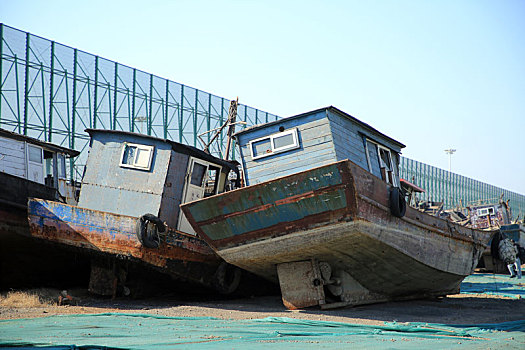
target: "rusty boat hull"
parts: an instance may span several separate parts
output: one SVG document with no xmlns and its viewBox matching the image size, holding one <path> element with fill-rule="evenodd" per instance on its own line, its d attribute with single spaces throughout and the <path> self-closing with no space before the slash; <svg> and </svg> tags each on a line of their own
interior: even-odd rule
<svg viewBox="0 0 525 350">
<path fill-rule="evenodd" d="M 165 233 L 161 235 L 161 241 L 158 248 L 146 248 L 140 242 L 136 233 L 136 226 L 137 218 L 128 216 L 88 209 L 52 201 L 30 198 L 28 204 L 28 214 L 29 230 L 32 237 L 66 247 L 98 259 L 102 257 L 109 258 L 120 261 L 128 261 L 147 266 L 178 279 L 184 280 L 216 290 L 224 289 L 223 281 L 217 280 L 217 271 L 223 261 L 208 245 L 205 241 L 195 236 L 174 230 L 168 227 Z"/>
<path fill-rule="evenodd" d="M 390 185 L 350 161 L 346 160 L 182 205 L 183 210 L 197 233 L 216 249 L 217 253 L 228 262 L 272 281 L 280 283 L 284 303 L 289 309 L 317 305 L 352 305 L 398 299 L 410 299 L 459 293 L 460 282 L 473 271 L 490 238 L 490 233 L 466 228 L 409 208 L 402 218 L 391 214 L 389 204 Z"/>
</svg>

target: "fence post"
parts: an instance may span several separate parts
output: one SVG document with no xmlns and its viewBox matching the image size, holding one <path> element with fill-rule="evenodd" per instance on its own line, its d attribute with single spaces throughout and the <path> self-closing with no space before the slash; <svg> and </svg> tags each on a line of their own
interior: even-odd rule
<svg viewBox="0 0 525 350">
<path fill-rule="evenodd" d="M 4 27 L 3 23 L 0 23 L 0 125 L 1 127 L 2 117 L 2 108 L 3 88 L 3 72 L 2 68 L 3 64 L 3 37 Z"/>
<path fill-rule="evenodd" d="M 149 110 L 147 124 L 148 122 L 147 134 L 150 135 L 151 135 L 152 128 L 152 124 L 153 114 L 152 115 L 153 109 L 152 107 L 153 103 L 153 74 L 150 74 L 150 82 L 149 101 L 150 101 L 149 106 Z"/>
<path fill-rule="evenodd" d="M 181 88 L 181 101 L 180 105 L 179 122 L 179 142 L 182 143 L 183 141 L 183 119 L 184 99 L 184 86 L 182 83 Z"/>
<path fill-rule="evenodd" d="M 197 132 L 198 134 L 197 127 L 197 120 L 198 100 L 198 91 L 200 90 L 195 89 L 195 102 L 194 107 L 193 126 L 193 146 L 196 147 L 197 147 Z"/>
<path fill-rule="evenodd" d="M 94 92 L 94 104 L 93 115 L 93 128 L 97 128 L 98 108 L 97 103 L 98 105 L 98 81 L 99 61 L 99 57 L 95 55 L 95 71 Z"/>
<path fill-rule="evenodd" d="M 163 124 L 164 134 L 164 139 L 167 139 L 168 135 L 167 130 L 168 132 L 168 114 L 169 110 L 168 106 L 169 92 L 169 81 L 170 80 L 166 79 L 166 83 L 165 106 L 165 112 Z"/>
<path fill-rule="evenodd" d="M 118 76 L 118 64 L 119 63 L 115 62 L 114 75 L 114 86 L 113 105 L 113 130 L 116 130 L 117 118 L 117 101 L 118 97 L 117 96 Z M 110 90 L 107 92 L 110 93 Z"/>
<path fill-rule="evenodd" d="M 72 140 L 71 145 L 74 150 L 75 144 L 75 140 L 76 124 L 75 122 L 77 110 L 76 112 L 77 95 L 76 97 L 77 91 L 76 85 L 77 83 L 77 49 L 74 49 L 74 53 L 73 80 L 73 92 L 72 111 L 71 130 L 72 128 L 71 134 Z M 67 78 L 66 80 L 66 85 L 67 83 Z"/>
<path fill-rule="evenodd" d="M 135 118 L 136 114 L 135 114 L 136 86 L 136 69 L 133 69 L 133 78 L 132 95 L 132 99 L 131 126 L 131 132 L 134 132 L 135 126 Z"/>
<path fill-rule="evenodd" d="M 29 86 L 29 67 L 30 45 L 30 34 L 26 32 L 26 36 L 25 59 L 25 75 L 24 98 L 24 114 L 23 118 L 24 118 L 23 134 L 27 136 L 27 128 L 28 108 Z"/>
</svg>

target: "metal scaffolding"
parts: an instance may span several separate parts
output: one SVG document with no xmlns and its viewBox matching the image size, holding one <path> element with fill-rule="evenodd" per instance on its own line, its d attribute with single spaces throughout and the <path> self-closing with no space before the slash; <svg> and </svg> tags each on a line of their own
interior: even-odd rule
<svg viewBox="0 0 525 350">
<path fill-rule="evenodd" d="M 186 144 L 199 147 L 198 135 L 221 126 L 227 119 L 230 100 L 129 67 L 4 25 L 0 23 L 0 127 L 26 135 L 81 151 L 81 155 L 70 163 L 68 169 L 71 180 L 79 180 L 88 153 L 84 151 L 90 137 L 83 131 L 87 128 L 100 128 L 136 132 L 177 141 Z M 275 115 L 242 104 L 238 105 L 238 120 L 245 122 L 247 126 L 278 119 Z M 221 134 L 217 143 L 209 151 L 219 156 L 226 137 Z M 204 138 L 210 139 L 213 133 L 207 133 Z"/>
</svg>

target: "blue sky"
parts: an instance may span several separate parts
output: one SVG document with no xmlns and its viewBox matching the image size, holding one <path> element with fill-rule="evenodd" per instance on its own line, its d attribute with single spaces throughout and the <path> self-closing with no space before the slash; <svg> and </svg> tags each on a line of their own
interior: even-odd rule
<svg viewBox="0 0 525 350">
<path fill-rule="evenodd" d="M 227 98 L 239 97 L 242 103 L 282 116 L 289 116 L 324 106 L 334 105 L 405 144 L 403 155 L 445 169 L 449 168 L 448 148 L 458 149 L 452 158 L 452 171 L 525 195 L 525 0 L 491 1 L 424 1 L 124 1 L 56 1 L 0 0 L 0 21 L 10 26 Z"/>
</svg>

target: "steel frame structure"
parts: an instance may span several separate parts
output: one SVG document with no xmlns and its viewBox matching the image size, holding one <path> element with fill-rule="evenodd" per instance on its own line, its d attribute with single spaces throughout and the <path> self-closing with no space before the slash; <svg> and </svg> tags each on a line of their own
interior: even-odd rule
<svg viewBox="0 0 525 350">
<path fill-rule="evenodd" d="M 70 162 L 68 169 L 71 180 L 79 180 L 87 152 L 83 152 L 87 147 L 89 136 L 83 131 L 87 128 L 100 128 L 138 132 L 199 147 L 198 135 L 221 126 L 227 119 L 230 100 L 129 67 L 16 29 L 0 23 L 0 127 L 43 140 L 82 151 L 81 156 Z M 238 120 L 245 122 L 247 126 L 278 119 L 276 115 L 240 104 L 238 108 Z M 211 149 L 212 154 L 221 155 L 226 136 L 221 133 L 216 144 Z M 205 138 L 209 139 L 213 136 L 209 132 Z"/>
</svg>

